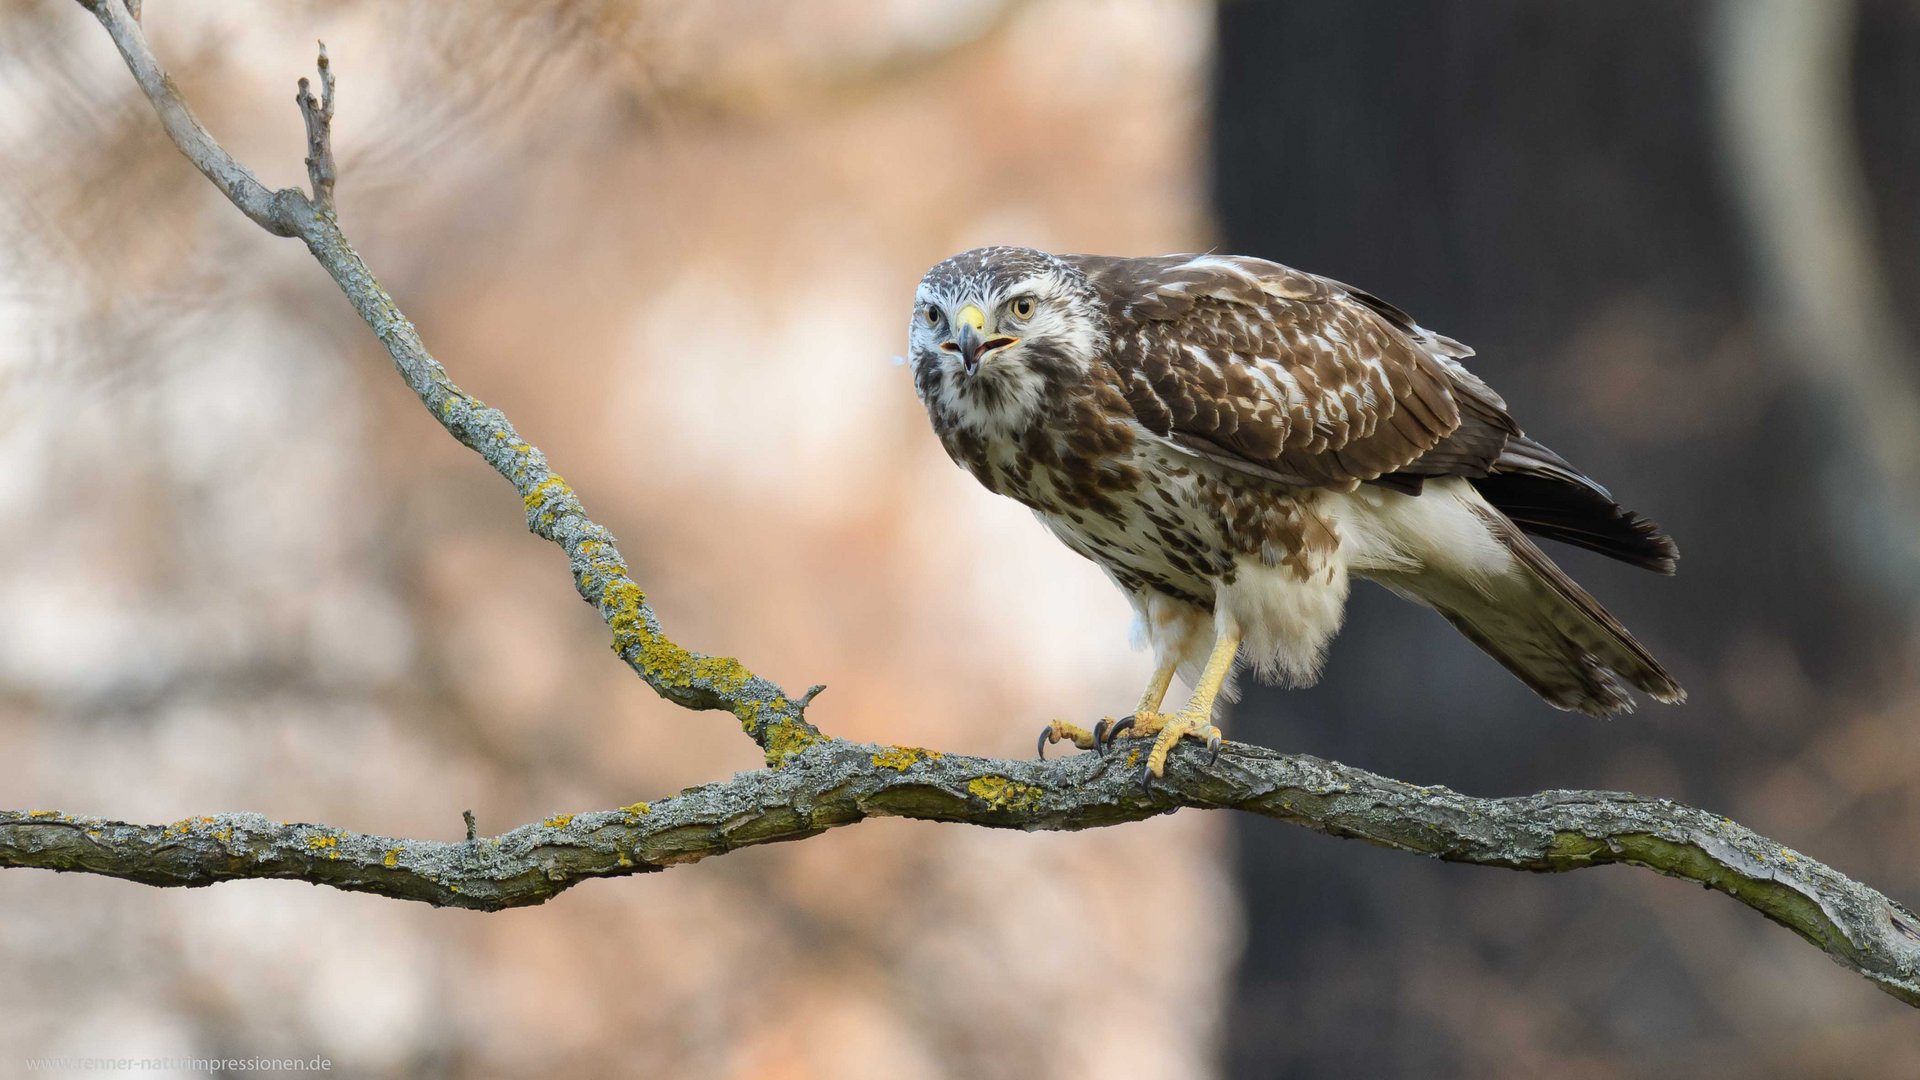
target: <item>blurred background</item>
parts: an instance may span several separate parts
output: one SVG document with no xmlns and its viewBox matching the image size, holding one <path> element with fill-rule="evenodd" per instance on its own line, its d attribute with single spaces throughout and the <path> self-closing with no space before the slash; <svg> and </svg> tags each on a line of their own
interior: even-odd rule
<svg viewBox="0 0 1920 1080">
<path fill-rule="evenodd" d="M 738 656 L 783 686 L 829 685 L 810 715 L 835 735 L 1018 756 L 1047 718 L 1089 719 L 1130 705 L 1149 665 L 1126 647 L 1127 606 L 1100 574 L 946 461 L 898 364 L 914 283 L 930 263 L 984 242 L 1129 255 L 1214 248 L 1265 256 L 1367 287 L 1480 350 L 1475 365 L 1534 432 L 1676 534 L 1685 556 L 1673 581 L 1555 550 L 1687 684 L 1693 700 L 1605 723 L 1553 712 L 1432 615 L 1363 588 L 1320 688 L 1249 694 L 1228 734 L 1488 796 L 1555 787 L 1625 788 L 1711 807 L 1909 902 L 1920 900 L 1920 110 L 1920 5 L 1908 0 L 1244 2 L 1053 0 L 266 5 L 148 0 L 152 44 L 210 128 L 271 187 L 305 182 L 292 87 L 324 37 L 339 73 L 340 214 L 351 236 L 460 383 L 510 415 L 615 533 L 677 641 Z M 1542 877 L 1431 863 L 1263 821 L 1193 813 L 1063 837 L 882 820 L 643 879 L 585 883 L 543 907 L 483 916 L 267 881 L 185 892 L 34 872 L 0 874 L 0 1074 L 38 1055 L 328 1056 L 339 1075 L 381 1077 L 1887 1076 L 1920 1073 L 1913 1012 L 1744 907 L 1638 870 Z M 434 426 L 305 249 L 254 228 L 177 156 L 98 25 L 69 0 L 0 0 L 0 804 L 155 822 L 238 808 L 383 834 L 457 839 L 470 806 L 484 831 L 660 795 L 759 764 L 729 719 L 666 706 L 610 656 L 557 551 L 528 535 L 510 488 Z"/>
</svg>

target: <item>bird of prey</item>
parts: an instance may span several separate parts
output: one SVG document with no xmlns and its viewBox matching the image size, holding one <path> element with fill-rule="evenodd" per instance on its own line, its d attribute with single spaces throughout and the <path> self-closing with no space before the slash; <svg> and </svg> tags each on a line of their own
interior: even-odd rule
<svg viewBox="0 0 1920 1080">
<path fill-rule="evenodd" d="M 1058 255 L 1014 246 L 965 251 L 931 268 L 917 287 L 908 350 L 917 393 L 946 452 L 988 489 L 1023 502 L 1068 547 L 1099 565 L 1132 602 L 1136 635 L 1152 648 L 1156 671 L 1132 716 L 1086 728 L 1058 720 L 1042 731 L 1039 747 L 1064 740 L 1103 752 L 1116 735 L 1153 736 L 1146 776 L 1162 776 L 1169 752 L 1185 736 L 1219 748 L 1215 703 L 1232 697 L 1235 666 L 1243 658 L 1264 681 L 1310 685 L 1342 620 L 1351 576 L 1360 575 L 1437 612 L 1553 706 L 1600 716 L 1632 710 L 1632 687 L 1663 703 L 1684 701 L 1684 690 L 1611 614 L 1552 562 L 1527 534 L 1574 544 L 1657 572 L 1672 573 L 1678 553 L 1671 539 L 1515 424 L 1502 398 L 1461 364 L 1473 352 L 1367 292 L 1265 260 L 1207 254 L 1136 258 Z M 1193 690 L 1178 713 L 1159 711 L 1176 672 Z"/>
</svg>

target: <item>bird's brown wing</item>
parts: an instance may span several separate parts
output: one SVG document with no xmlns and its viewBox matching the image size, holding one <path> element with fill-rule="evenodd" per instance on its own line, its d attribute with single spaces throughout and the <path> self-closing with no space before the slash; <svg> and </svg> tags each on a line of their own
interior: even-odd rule
<svg viewBox="0 0 1920 1080">
<path fill-rule="evenodd" d="M 1114 304 L 1112 365 L 1141 425 L 1189 452 L 1292 486 L 1347 486 L 1374 480 L 1417 490 L 1422 476 L 1486 474 L 1517 430 L 1499 397 L 1457 363 L 1472 350 L 1420 327 L 1402 311 L 1364 292 L 1264 260 L 1209 255 L 1132 259 L 1085 258 L 1079 263 Z"/>
</svg>

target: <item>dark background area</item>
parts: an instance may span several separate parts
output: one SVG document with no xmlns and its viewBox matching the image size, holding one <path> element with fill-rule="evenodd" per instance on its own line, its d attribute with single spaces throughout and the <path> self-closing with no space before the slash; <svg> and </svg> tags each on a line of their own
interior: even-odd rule
<svg viewBox="0 0 1920 1080">
<path fill-rule="evenodd" d="M 1505 395 L 1521 424 L 1675 534 L 1683 556 L 1671 581 L 1556 546 L 1550 552 L 1611 607 L 1690 689 L 1691 701 L 1605 722 L 1553 711 L 1433 615 L 1362 586 L 1321 686 L 1309 691 L 1253 690 L 1234 720 L 1247 738 L 1481 795 L 1548 788 L 1626 788 L 1712 807 L 1902 896 L 1920 889 L 1912 788 L 1852 777 L 1847 762 L 1880 753 L 1910 755 L 1916 719 L 1904 584 L 1851 556 L 1860 538 L 1828 508 L 1877 497 L 1847 430 L 1847 403 L 1823 391 L 1822 357 L 1800 355 L 1774 331 L 1742 203 L 1714 93 L 1722 21 L 1707 3 L 1233 3 L 1220 8 L 1211 166 L 1221 245 L 1353 282 L 1479 350 L 1474 369 Z M 1604 884 L 1422 863 L 1254 820 L 1235 821 L 1249 932 L 1230 1027 L 1230 1074 L 1240 1077 L 1500 1074 L 1913 1075 L 1920 1040 L 1902 1006 L 1871 992 L 1803 999 L 1786 953 L 1805 948 L 1749 912 L 1643 874 L 1603 869 Z M 1861 8 L 1850 80 L 1880 259 L 1899 311 L 1916 311 L 1920 193 L 1920 7 L 1890 1 Z"/>
</svg>

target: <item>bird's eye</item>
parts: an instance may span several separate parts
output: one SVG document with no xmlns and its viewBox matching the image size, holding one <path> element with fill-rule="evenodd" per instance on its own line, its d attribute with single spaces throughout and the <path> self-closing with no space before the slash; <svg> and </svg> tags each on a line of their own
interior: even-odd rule
<svg viewBox="0 0 1920 1080">
<path fill-rule="evenodd" d="M 1029 318 L 1033 315 L 1035 308 L 1035 300 L 1029 296 L 1023 296 L 1014 299 L 1009 306 L 1011 313 L 1017 318 L 1024 320 Z"/>
<path fill-rule="evenodd" d="M 938 308 L 933 305 L 928 305 L 923 312 L 923 318 L 925 323 L 930 327 L 938 325 L 941 319 L 941 315 Z"/>
</svg>

